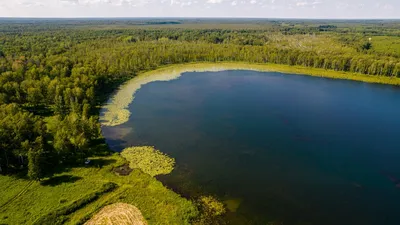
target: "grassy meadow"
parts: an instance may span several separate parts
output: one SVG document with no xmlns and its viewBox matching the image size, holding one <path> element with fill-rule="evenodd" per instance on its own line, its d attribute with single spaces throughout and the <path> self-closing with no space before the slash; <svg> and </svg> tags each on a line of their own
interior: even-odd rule
<svg viewBox="0 0 400 225">
<path fill-rule="evenodd" d="M 391 36 L 375 36 L 371 38 L 372 45 L 372 49 L 376 52 L 383 54 L 399 57 L 400 57 L 400 38 Z"/>
<path fill-rule="evenodd" d="M 106 205 L 119 202 L 131 204 L 137 207 L 142 213 L 148 224 L 189 224 L 190 220 L 196 216 L 198 212 L 192 202 L 181 197 L 172 191 L 166 188 L 157 180 L 139 170 L 134 170 L 127 176 L 121 176 L 114 173 L 113 169 L 126 163 L 124 159 L 117 154 L 110 156 L 93 158 L 90 166 L 85 167 L 71 168 L 56 174 L 51 178 L 40 181 L 31 181 L 9 176 L 0 176 L 0 184 L 3 190 L 0 199 L 0 224 L 82 224 L 89 219 L 99 210 Z M 109 183 L 113 183 L 117 186 L 111 190 L 102 192 L 102 188 Z M 56 221 L 50 214 L 57 214 Z M 97 191 L 97 197 L 94 196 Z"/>
</svg>

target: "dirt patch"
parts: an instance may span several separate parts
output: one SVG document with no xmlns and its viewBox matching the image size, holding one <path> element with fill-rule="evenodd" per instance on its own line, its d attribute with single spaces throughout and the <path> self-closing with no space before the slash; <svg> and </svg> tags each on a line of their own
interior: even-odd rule
<svg viewBox="0 0 400 225">
<path fill-rule="evenodd" d="M 118 174 L 122 176 L 126 176 L 130 174 L 130 173 L 134 170 L 130 168 L 128 164 L 123 164 L 125 165 L 116 168 L 115 167 L 113 171 Z"/>
<path fill-rule="evenodd" d="M 139 209 L 132 205 L 124 203 L 117 203 L 110 205 L 106 206 L 102 209 L 91 219 L 84 225 L 147 225 L 147 223 L 143 217 Z"/>
</svg>

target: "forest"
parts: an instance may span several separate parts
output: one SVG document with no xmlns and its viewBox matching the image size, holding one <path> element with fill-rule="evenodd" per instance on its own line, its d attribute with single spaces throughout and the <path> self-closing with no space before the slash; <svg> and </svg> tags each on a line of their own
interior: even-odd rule
<svg viewBox="0 0 400 225">
<path fill-rule="evenodd" d="M 89 157 L 109 153 L 101 134 L 98 116 L 99 108 L 116 88 L 125 81 L 142 72 L 152 70 L 165 65 L 194 62 L 243 62 L 261 64 L 270 63 L 347 72 L 362 76 L 389 77 L 393 79 L 400 79 L 400 21 L 283 20 L 258 20 L 166 19 L 65 20 L 57 19 L 0 19 L 0 173 L 4 175 L 22 174 L 23 177 L 33 180 L 39 180 L 52 175 L 53 168 L 80 165 Z"/>
</svg>

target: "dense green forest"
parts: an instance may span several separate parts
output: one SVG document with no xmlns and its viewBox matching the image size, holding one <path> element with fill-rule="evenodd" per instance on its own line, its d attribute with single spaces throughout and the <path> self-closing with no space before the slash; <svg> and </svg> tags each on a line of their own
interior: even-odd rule
<svg viewBox="0 0 400 225">
<path fill-rule="evenodd" d="M 235 61 L 255 63 L 271 63 L 303 66 L 377 76 L 400 77 L 400 37 L 398 21 L 278 21 L 274 20 L 224 21 L 217 22 L 210 20 L 117 20 L 113 21 L 99 20 L 24 20 L 2 19 L 0 23 L 0 146 L 0 169 L 2 173 L 7 173 L 26 170 L 29 177 L 33 179 L 40 179 L 49 168 L 62 164 L 81 162 L 87 157 L 99 151 L 98 144 L 102 144 L 97 114 L 97 108 L 115 88 L 118 84 L 142 71 L 150 70 L 163 65 L 190 62 L 203 62 Z"/>
</svg>

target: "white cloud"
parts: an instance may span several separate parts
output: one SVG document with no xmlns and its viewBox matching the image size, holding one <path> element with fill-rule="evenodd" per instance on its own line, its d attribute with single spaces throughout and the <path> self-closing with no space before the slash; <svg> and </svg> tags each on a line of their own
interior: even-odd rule
<svg viewBox="0 0 400 225">
<path fill-rule="evenodd" d="M 224 1 L 222 0 L 207 0 L 206 4 L 207 3 L 214 4 L 221 3 Z"/>
<path fill-rule="evenodd" d="M 382 8 L 387 10 L 391 10 L 395 8 L 390 4 L 384 4 Z"/>
<path fill-rule="evenodd" d="M 190 6 L 193 4 L 190 0 L 189 2 L 183 2 L 181 3 L 181 7 Z"/>
<path fill-rule="evenodd" d="M 21 2 L 18 2 L 18 4 L 24 7 L 32 7 L 39 6 L 43 6 L 45 5 L 41 2 L 37 1 L 25 1 Z"/>
<path fill-rule="evenodd" d="M 61 3 L 69 5 L 78 5 L 79 4 L 79 0 L 60 0 Z"/>
<path fill-rule="evenodd" d="M 153 2 L 155 0 L 58 0 L 62 3 L 68 5 L 79 5 L 86 6 L 103 5 L 122 6 L 126 5 L 135 6 L 141 6 L 149 4 Z M 162 0 L 159 0 L 160 3 L 164 3 L 166 1 Z M 177 1 L 171 0 L 172 4 L 173 3 L 179 2 Z"/>
<path fill-rule="evenodd" d="M 311 6 L 315 6 L 321 4 L 322 4 L 322 2 L 317 0 L 318 1 L 296 1 L 296 4 L 294 5 L 301 7 Z"/>
<path fill-rule="evenodd" d="M 5 17 L 119 17 L 157 17 L 170 16 L 174 17 L 178 16 L 183 17 L 187 16 L 194 17 L 233 17 L 237 16 L 244 17 L 307 18 L 400 18 L 398 11 L 400 8 L 400 0 L 0 0 L 0 16 Z M 312 10 L 317 7 L 319 10 Z"/>
<path fill-rule="evenodd" d="M 336 3 L 336 8 L 341 9 L 345 9 L 349 7 L 350 5 L 347 3 L 340 2 Z"/>
</svg>

